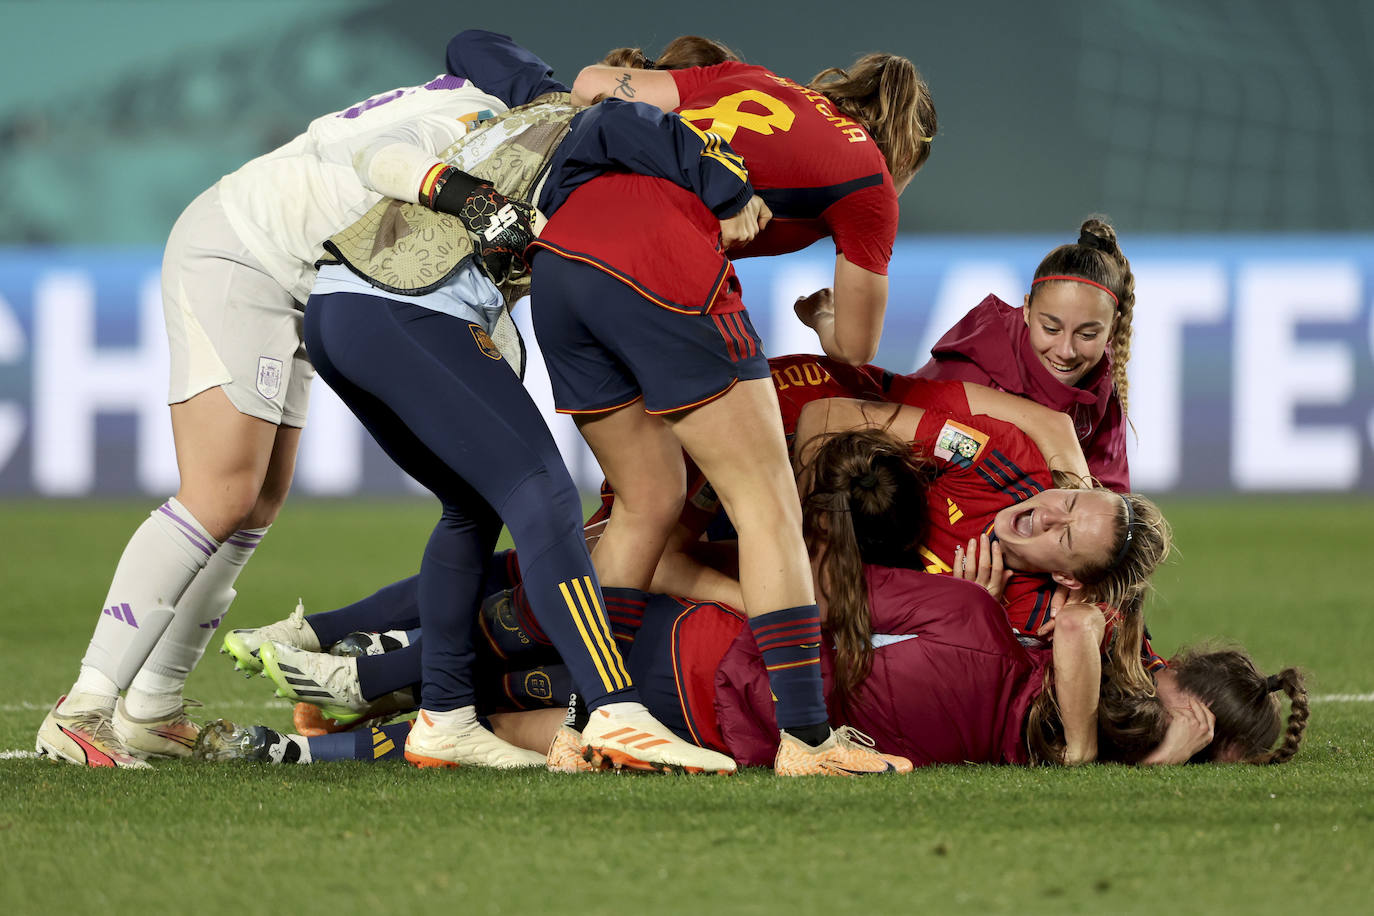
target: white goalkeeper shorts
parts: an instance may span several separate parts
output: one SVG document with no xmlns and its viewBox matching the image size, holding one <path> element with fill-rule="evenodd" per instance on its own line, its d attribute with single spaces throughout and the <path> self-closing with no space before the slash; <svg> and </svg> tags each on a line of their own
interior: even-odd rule
<svg viewBox="0 0 1374 916">
<path fill-rule="evenodd" d="M 313 373 L 302 340 L 303 308 L 264 268 L 234 233 L 220 203 L 218 187 L 211 187 L 187 206 L 170 233 L 162 265 L 162 297 L 171 358 L 168 404 L 180 403 L 210 388 L 221 387 L 239 412 L 279 425 L 304 427 Z"/>
</svg>

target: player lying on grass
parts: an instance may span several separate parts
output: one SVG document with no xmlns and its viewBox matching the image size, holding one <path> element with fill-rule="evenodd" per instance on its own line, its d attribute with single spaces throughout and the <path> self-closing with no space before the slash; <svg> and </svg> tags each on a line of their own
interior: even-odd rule
<svg viewBox="0 0 1374 916">
<path fill-rule="evenodd" d="M 997 509 L 1033 495 L 1050 484 L 1044 460 L 1030 438 L 1009 424 L 996 425 L 990 417 L 967 418 L 957 435 L 982 438 L 985 444 L 969 456 L 957 455 L 966 467 L 934 457 L 944 465 L 928 490 L 929 527 L 911 564 L 942 572 L 979 562 L 973 557 L 961 563 L 967 538 L 977 538 L 993 521 Z M 314 626 L 338 639 L 350 630 L 414 626 L 412 586 L 402 582 L 337 614 L 312 615 L 306 623 L 297 616 L 256 633 L 232 634 L 225 644 L 245 663 L 251 663 L 249 647 L 237 641 L 275 639 L 285 643 L 273 656 L 300 671 L 308 671 L 316 684 L 309 688 L 334 716 L 353 719 L 368 712 L 370 703 L 414 682 L 414 649 L 402 655 L 342 661 L 293 656 L 290 646 L 305 631 L 305 648 L 315 648 Z M 1049 536 L 1018 539 L 1031 542 L 1022 570 L 1007 584 L 1015 598 L 1007 608 L 1023 633 L 1047 628 L 1057 577 L 1076 584 L 1075 576 L 1100 577 L 1105 561 L 1098 554 L 1121 555 L 1127 526 L 1119 520 L 1115 532 L 1093 531 L 1109 540 L 1099 551 L 1089 550 L 1085 541 L 1075 554 L 1067 537 L 1062 543 Z M 1057 457 L 1062 466 L 1081 467 L 1082 458 L 1068 418 L 1021 399 L 968 384 L 923 382 L 905 389 L 910 399 L 947 406 L 971 405 L 1017 419 L 1034 432 L 1044 449 Z M 785 429 L 792 433 L 804 407 L 819 395 L 843 392 L 879 395 L 874 375 L 817 357 L 789 357 L 773 360 L 775 386 L 779 389 Z M 506 656 L 549 643 L 522 599 L 523 588 L 517 585 L 508 601 L 489 601 L 484 612 L 484 631 Z M 710 569 L 706 575 L 694 573 L 681 587 L 667 586 L 667 591 L 734 603 L 731 578 Z M 1131 536 L 1139 556 L 1162 556 L 1167 543 L 1156 543 L 1155 527 Z M 683 528 L 692 539 L 714 509 L 699 497 Z M 1132 648 L 1118 651 L 1140 689 L 1151 688 Z M 609 607 L 613 625 L 617 617 L 634 619 L 642 602 L 614 600 Z M 1062 508 L 1028 501 L 1027 515 L 1055 519 Z M 1065 516 L 1069 528 L 1094 518 L 1087 503 Z M 298 693 L 285 677 L 276 674 L 284 696 Z M 1142 570 L 1110 571 L 1120 584 Z M 384 624 L 368 623 L 370 613 L 391 614 Z M 1070 491 L 1049 491 L 1044 500 L 1067 499 Z M 1158 517 L 1143 499 L 1141 519 Z M 907 416 L 921 416 L 920 408 L 909 407 Z M 336 672 L 340 665 L 352 669 L 345 677 Z M 331 683 L 348 684 L 348 689 L 333 689 Z M 1033 628 L 1025 622 L 1040 616 Z M 973 425 L 994 431 L 986 435 Z M 944 424 L 931 424 L 943 434 Z"/>
<path fill-rule="evenodd" d="M 1219 669 L 1212 654 L 1184 657 L 1176 679 L 1186 692 L 1161 693 L 1161 699 L 1133 692 L 1108 674 L 1101 680 L 1093 718 L 1083 723 L 1065 722 L 1056 693 L 1066 680 L 1099 674 L 1102 617 L 1091 605 L 1071 604 L 1061 610 L 1053 649 L 1024 647 L 1012 635 L 994 595 L 1001 577 L 985 565 L 971 584 L 907 569 L 860 566 L 862 558 L 890 561 L 901 556 L 911 533 L 899 520 L 921 496 L 922 477 L 902 444 L 874 432 L 833 437 L 816 460 L 816 479 L 828 482 L 813 489 L 806 503 L 809 529 L 827 532 L 817 563 L 818 592 L 827 599 L 824 669 L 830 711 L 835 720 L 871 733 L 879 751 L 906 756 L 919 765 L 942 762 L 1074 762 L 1089 758 L 1174 763 L 1211 752 L 1226 759 L 1256 758 L 1269 749 L 1280 726 L 1276 706 L 1266 692 L 1261 703 L 1253 688 L 1268 683 L 1243 662 Z M 654 713 L 688 739 L 731 753 L 742 764 L 767 763 L 776 749 L 770 699 L 756 644 L 736 612 L 720 604 L 654 596 L 640 621 L 615 623 L 632 672 Z M 383 726 L 358 734 L 307 739 L 221 723 L 208 730 L 199 754 L 215 759 L 241 757 L 282 760 L 386 757 L 406 725 Z M 552 737 L 560 712 L 529 716 L 492 716 L 493 728 L 533 747 Z M 1287 739 L 1272 762 L 1292 757 L 1307 714 L 1299 674 L 1289 669 L 1279 677 L 1294 703 Z M 1230 704 L 1213 739 L 1193 692 Z M 836 620 L 858 621 L 859 633 L 837 633 Z M 577 758 L 551 758 L 551 765 L 567 769 Z M 855 588 L 834 583 L 853 583 L 856 568 L 863 581 Z"/>
<path fill-rule="evenodd" d="M 358 630 L 406 630 L 418 626 L 415 577 L 385 587 L 372 596 L 338 611 L 305 616 L 302 609 L 286 620 L 259 630 L 233 630 L 223 642 L 240 670 L 261 670 L 256 648 L 267 639 L 310 650 L 333 643 Z M 1061 468 L 1081 472 L 1085 466 L 1068 418 L 1022 399 L 970 384 L 917 382 L 904 388 L 910 399 L 965 410 L 974 409 L 1017 422 L 1030 431 L 1023 441 L 1025 450 L 1043 449 Z M 851 367 L 823 357 L 796 356 L 770 359 L 785 432 L 793 437 L 801 409 L 816 398 L 840 395 L 882 398 L 892 374 L 868 367 Z M 510 594 L 487 604 L 482 628 L 505 655 L 517 654 L 532 647 L 511 634 L 522 628 L 535 634 L 535 645 L 549 645 L 528 603 L 513 554 L 488 569 L 488 592 L 515 586 Z M 659 590 L 720 600 L 734 607 L 740 600 L 736 579 L 688 558 L 681 562 L 665 558 L 656 577 Z M 372 701 L 412 683 L 417 648 L 412 646 L 399 653 L 358 659 L 358 681 L 366 687 L 362 698 Z M 696 539 L 718 507 L 703 479 L 697 479 L 677 537 L 682 542 Z M 610 599 L 612 614 L 636 614 L 636 603 L 614 594 Z M 613 494 L 609 494 L 602 508 L 590 519 L 592 524 L 605 519 Z M 330 706 L 347 718 L 353 711 Z M 937 511 L 949 514 L 943 500 Z M 1036 458 L 1042 468 L 1047 459 Z M 514 618 L 508 627 L 501 621 Z"/>
</svg>

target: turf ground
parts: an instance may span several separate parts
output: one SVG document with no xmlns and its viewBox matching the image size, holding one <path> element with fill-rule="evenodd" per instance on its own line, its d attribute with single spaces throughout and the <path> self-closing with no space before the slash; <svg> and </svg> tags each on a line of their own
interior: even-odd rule
<svg viewBox="0 0 1374 916">
<path fill-rule="evenodd" d="M 112 913 L 221 912 L 688 913 L 1109 912 L 1366 913 L 1374 896 L 1374 601 L 1364 577 L 1374 548 L 1374 502 L 1367 498 L 1166 502 L 1182 555 L 1160 574 L 1150 620 L 1161 652 L 1209 635 L 1241 641 L 1268 670 L 1294 663 L 1308 668 L 1315 700 L 1305 748 L 1290 766 L 1142 769 L 1096 766 L 1070 770 L 946 766 L 877 780 L 779 780 L 764 772 L 712 779 L 416 771 L 400 765 L 337 764 L 290 768 L 166 763 L 151 772 L 92 771 L 9 755 L 0 764 L 0 913 L 19 914 L 83 910 Z M 123 543 L 150 504 L 0 503 L 0 685 L 0 751 L 28 751 L 46 708 L 71 682 Z M 302 595 L 310 608 L 327 609 L 412 572 L 434 512 L 427 504 L 297 502 L 290 505 L 240 583 L 231 625 L 256 625 L 284 616 Z M 270 699 L 265 681 L 238 677 L 223 656 L 211 654 L 193 676 L 187 693 L 206 702 L 206 713 L 288 726 L 289 708 Z"/>
</svg>

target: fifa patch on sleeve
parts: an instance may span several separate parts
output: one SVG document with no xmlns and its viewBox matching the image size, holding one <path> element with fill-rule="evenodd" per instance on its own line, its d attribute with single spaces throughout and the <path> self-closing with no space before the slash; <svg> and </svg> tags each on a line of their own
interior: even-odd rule
<svg viewBox="0 0 1374 916">
<path fill-rule="evenodd" d="M 936 439 L 933 451 L 936 457 L 955 466 L 967 468 L 975 461 L 989 440 L 989 435 L 949 419 L 941 429 Z"/>
</svg>

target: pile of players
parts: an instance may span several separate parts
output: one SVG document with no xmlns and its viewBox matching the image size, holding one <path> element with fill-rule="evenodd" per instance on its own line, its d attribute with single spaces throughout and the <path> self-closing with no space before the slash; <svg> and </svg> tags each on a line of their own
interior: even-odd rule
<svg viewBox="0 0 1374 916">
<path fill-rule="evenodd" d="M 1284 762 L 1298 750 L 1308 714 L 1300 673 L 1260 674 L 1241 650 L 1184 653 L 1166 665 L 1148 649 L 1143 608 L 1151 572 L 1169 554 L 1169 528 L 1151 502 L 1128 492 L 1124 434 L 1134 281 L 1111 226 L 1097 218 L 1043 260 L 1019 309 L 989 296 L 939 342 L 927 367 L 907 378 L 870 366 L 880 338 L 899 195 L 927 158 L 938 128 L 929 90 L 906 58 L 874 53 L 798 85 L 701 38 L 678 39 L 655 62 L 625 49 L 583 71 L 569 91 L 538 58 L 501 35 L 469 30 L 449 42 L 445 74 L 316 120 L 298 139 L 228 175 L 193 203 L 171 232 L 162 288 L 173 355 L 170 399 L 182 487 L 135 532 L 121 559 L 77 681 L 40 726 L 38 751 L 77 764 L 141 768 L 148 757 L 256 758 L 280 762 L 401 756 L 420 766 L 720 772 L 770 763 L 780 775 L 868 775 L 939 762 Z M 285 501 L 314 365 L 393 460 L 438 497 L 442 510 L 415 575 L 347 608 L 230 633 L 223 644 L 243 668 L 264 670 L 297 707 L 299 734 L 189 719 L 181 689 L 234 598 L 233 584 Z M 792 252 L 828 235 L 836 244 L 835 284 L 796 303 L 827 356 L 766 359 L 730 259 Z M 584 532 L 579 497 L 549 433 L 521 384 L 524 352 L 508 308 L 528 291 L 558 410 L 573 415 L 608 478 L 603 509 Z M 492 553 L 504 523 L 517 550 Z M 1291 700 L 1285 728 L 1277 694 Z"/>
</svg>

